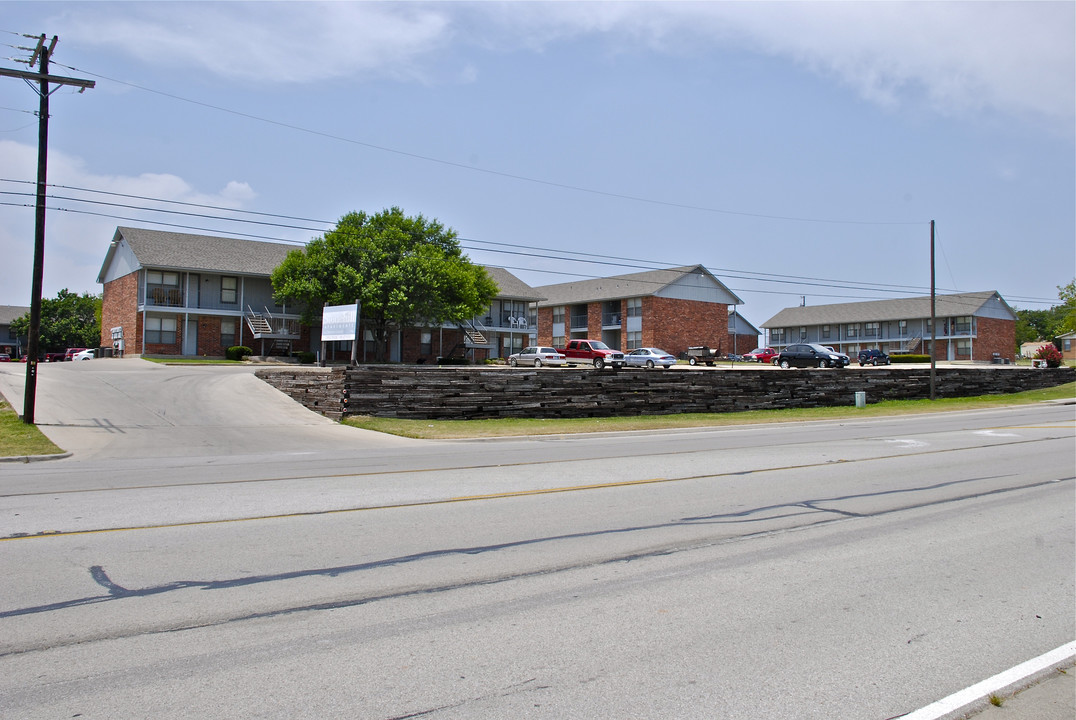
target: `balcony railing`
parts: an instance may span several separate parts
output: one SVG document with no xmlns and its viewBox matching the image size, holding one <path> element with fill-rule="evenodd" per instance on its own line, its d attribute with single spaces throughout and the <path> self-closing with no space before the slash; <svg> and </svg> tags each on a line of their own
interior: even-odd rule
<svg viewBox="0 0 1076 720">
<path fill-rule="evenodd" d="M 588 316 L 585 314 L 574 314 L 570 316 L 571 328 L 588 328 Z"/>
</svg>

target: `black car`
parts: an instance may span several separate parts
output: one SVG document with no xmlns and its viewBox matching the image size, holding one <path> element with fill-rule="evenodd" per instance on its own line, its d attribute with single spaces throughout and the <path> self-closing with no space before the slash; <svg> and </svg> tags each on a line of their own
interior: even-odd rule
<svg viewBox="0 0 1076 720">
<path fill-rule="evenodd" d="M 890 364 L 890 359 L 888 355 L 877 349 L 871 349 L 869 350 L 861 350 L 858 354 L 858 362 L 861 367 L 868 364 L 875 366 L 882 365 L 886 365 Z"/>
<path fill-rule="evenodd" d="M 774 363 L 785 369 L 792 367 L 835 367 L 842 368 L 850 363 L 847 355 L 837 352 L 818 344 L 795 344 L 787 347 L 775 357 Z"/>
</svg>

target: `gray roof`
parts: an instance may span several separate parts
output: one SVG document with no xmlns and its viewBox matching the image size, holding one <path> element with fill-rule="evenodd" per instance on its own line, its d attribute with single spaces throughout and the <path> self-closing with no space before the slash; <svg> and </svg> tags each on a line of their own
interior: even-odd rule
<svg viewBox="0 0 1076 720">
<path fill-rule="evenodd" d="M 931 317 L 930 296 L 908 298 L 786 308 L 762 324 L 762 328 L 772 328 L 865 322 L 904 320 L 927 318 Z M 974 316 L 987 302 L 996 297 L 1015 319 L 1015 314 L 996 291 L 941 295 L 936 295 L 935 312 L 938 317 Z"/>
<path fill-rule="evenodd" d="M 0 325 L 10 325 L 12 321 L 25 315 L 30 312 L 31 308 L 22 306 L 0 305 Z"/>
<path fill-rule="evenodd" d="M 700 264 L 666 269 L 648 271 L 601 278 L 580 280 L 557 284 L 541 286 L 534 289 L 546 296 L 546 300 L 538 304 L 541 306 L 584 303 L 655 295 L 684 276 L 700 270 L 712 279 L 715 284 L 727 292 L 741 304 L 741 300 Z"/>
<path fill-rule="evenodd" d="M 729 331 L 742 335 L 753 334 L 758 335 L 762 333 L 740 313 L 730 306 L 729 309 Z"/>
<path fill-rule="evenodd" d="M 119 227 L 116 232 L 116 238 L 122 237 L 128 244 L 143 267 L 268 276 L 284 259 L 288 253 L 302 247 L 280 243 L 213 236 L 178 233 L 137 228 Z"/>
<path fill-rule="evenodd" d="M 545 299 L 542 295 L 504 268 L 489 266 L 485 266 L 485 270 L 498 286 L 499 290 L 498 297 L 510 298 L 531 301 L 537 301 Z"/>
<path fill-rule="evenodd" d="M 199 235 L 118 226 L 113 242 L 122 238 L 128 245 L 142 267 L 184 271 L 194 271 L 268 277 L 283 261 L 290 251 L 303 248 L 298 245 L 217 236 Z M 538 292 L 505 269 L 486 266 L 487 271 L 500 290 L 499 296 L 535 301 L 543 298 Z M 101 273 L 103 277 L 114 252 L 114 244 L 107 253 Z"/>
</svg>

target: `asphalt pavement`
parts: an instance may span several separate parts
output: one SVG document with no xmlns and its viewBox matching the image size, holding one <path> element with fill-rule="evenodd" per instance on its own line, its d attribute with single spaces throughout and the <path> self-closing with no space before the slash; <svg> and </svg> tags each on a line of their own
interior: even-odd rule
<svg viewBox="0 0 1076 720">
<path fill-rule="evenodd" d="M 340 425 L 307 410 L 253 376 L 252 366 L 167 366 L 133 358 L 39 365 L 35 414 L 39 429 L 59 446 L 77 458 L 168 457 L 355 449 L 414 445 L 416 441 L 386 436 Z M 927 709 L 906 717 L 927 719 L 976 717 L 985 720 L 1072 720 L 1076 715 L 1076 671 L 1071 654 L 1062 662 L 1036 672 L 1035 677 L 984 690 L 972 701 L 934 712 Z M 0 392 L 16 410 L 22 410 L 25 366 L 13 363 L 0 365 Z M 991 694 L 1001 701 L 999 705 L 989 704 Z M 1031 680 L 1032 686 L 1018 689 Z"/>
</svg>

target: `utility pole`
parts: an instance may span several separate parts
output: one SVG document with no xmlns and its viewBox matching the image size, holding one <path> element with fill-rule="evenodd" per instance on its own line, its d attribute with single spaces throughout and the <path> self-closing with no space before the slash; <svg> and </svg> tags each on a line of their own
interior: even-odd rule
<svg viewBox="0 0 1076 720">
<path fill-rule="evenodd" d="M 931 334 L 930 357 L 930 398 L 933 402 L 936 398 L 936 361 L 935 357 L 936 335 L 936 298 L 935 275 L 935 220 L 930 221 L 930 264 L 931 286 Z"/>
<path fill-rule="evenodd" d="M 0 76 L 23 78 L 32 88 L 35 81 L 39 86 L 39 136 L 35 228 L 35 242 L 30 319 L 28 337 L 23 422 L 27 424 L 34 423 L 39 342 L 45 232 L 47 156 L 48 136 L 49 95 L 61 86 L 69 85 L 81 87 L 80 92 L 95 86 L 95 82 L 48 74 L 49 61 L 58 41 L 55 35 L 46 47 L 46 34 L 40 34 L 36 48 L 19 48 L 33 51 L 28 67 L 38 66 L 38 73 L 0 68 Z M 57 86 L 49 91 L 50 81 Z"/>
</svg>

